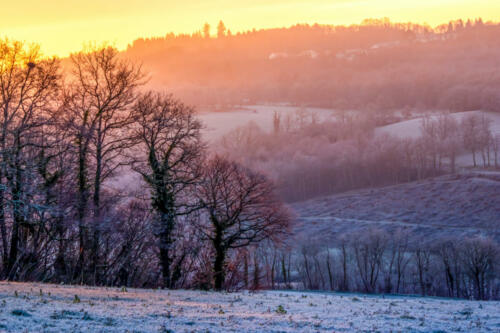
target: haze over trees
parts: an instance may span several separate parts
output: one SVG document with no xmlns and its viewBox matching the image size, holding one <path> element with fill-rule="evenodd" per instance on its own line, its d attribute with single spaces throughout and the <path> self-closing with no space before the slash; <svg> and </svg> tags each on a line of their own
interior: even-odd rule
<svg viewBox="0 0 500 333">
<path fill-rule="evenodd" d="M 499 24 L 458 21 L 434 28 L 411 24 L 393 24 L 385 20 L 372 20 L 356 26 L 340 27 L 314 25 L 232 34 L 221 20 L 213 34 L 208 23 L 196 34 L 135 41 L 124 53 L 107 45 L 87 47 L 63 61 L 41 57 L 37 47 L 9 40 L 0 40 L 0 279 L 140 287 L 223 289 L 295 288 L 390 293 L 406 293 L 480 299 L 500 298 L 499 246 L 497 240 L 484 235 L 425 240 L 417 229 L 400 228 L 394 233 L 375 227 L 342 231 L 326 242 L 296 238 L 294 215 L 285 204 L 351 190 L 401 184 L 463 171 L 458 158 L 470 154 L 476 171 L 498 169 L 500 140 L 484 112 L 469 112 L 457 118 L 453 112 L 479 109 L 498 112 L 499 101 L 496 65 L 500 51 L 495 39 Z M 223 110 L 235 105 L 271 102 L 336 108 L 335 117 L 323 119 L 301 107 L 285 116 L 275 111 L 268 133 L 252 122 L 231 132 L 214 142 L 204 143 L 203 127 L 194 108 Z M 421 118 L 419 137 L 399 137 L 381 133 L 381 126 L 413 118 L 415 113 Z M 140 66 L 131 58 L 142 58 L 144 65 Z"/>
<path fill-rule="evenodd" d="M 281 196 L 288 202 L 302 201 L 324 195 L 362 188 L 403 183 L 456 172 L 463 168 L 457 161 L 460 156 L 470 156 L 478 167 L 495 169 L 500 162 L 497 151 L 500 144 L 500 135 L 494 132 L 491 125 L 492 120 L 485 114 L 472 112 L 461 114 L 461 119 L 448 111 L 423 116 L 417 123 L 416 130 L 422 133 L 418 136 L 402 138 L 382 132 L 377 125 L 377 119 L 362 112 L 352 112 L 345 115 L 338 113 L 333 117 L 320 121 L 314 117 L 314 113 L 299 109 L 282 117 L 276 113 L 272 119 L 272 132 L 265 131 L 253 122 L 232 130 L 212 145 L 214 149 L 251 168 L 264 172 L 276 181 Z"/>
<path fill-rule="evenodd" d="M 188 35 L 167 34 L 159 37 L 135 40 L 126 51 L 127 56 L 144 60 L 144 66 L 156 74 L 150 82 L 150 86 L 167 88 L 189 104 L 221 109 L 236 105 L 268 102 L 327 107 L 337 109 L 385 112 L 407 108 L 464 111 L 480 109 L 498 112 L 500 103 L 498 92 L 500 85 L 498 67 L 499 47 L 497 41 L 500 27 L 497 23 L 485 22 L 479 19 L 472 21 L 453 21 L 433 28 L 428 26 L 409 23 L 392 23 L 387 19 L 365 20 L 361 25 L 341 26 L 319 25 L 298 25 L 288 28 L 256 30 L 224 35 L 225 25 L 220 21 L 216 34 L 210 35 L 210 27 L 206 25 L 203 31 Z"/>
</svg>

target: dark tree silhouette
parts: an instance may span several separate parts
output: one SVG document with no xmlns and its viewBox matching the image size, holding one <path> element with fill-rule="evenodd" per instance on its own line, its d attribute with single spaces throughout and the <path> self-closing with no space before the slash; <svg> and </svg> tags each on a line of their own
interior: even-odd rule
<svg viewBox="0 0 500 333">
<path fill-rule="evenodd" d="M 88 251 L 90 257 L 88 270 L 95 284 L 99 279 L 98 264 L 100 255 L 99 250 L 102 184 L 122 163 L 119 159 L 125 149 L 129 148 L 131 144 L 129 136 L 125 135 L 126 129 L 133 121 L 129 108 L 135 100 L 136 94 L 136 88 L 142 84 L 144 77 L 139 66 L 120 57 L 118 52 L 115 48 L 105 45 L 101 47 L 93 46 L 81 52 L 71 55 L 72 72 L 66 90 L 64 103 L 65 115 L 69 129 L 73 135 L 78 156 L 77 175 L 78 192 L 77 217 L 79 224 L 79 232 L 80 252 L 77 273 L 84 279 L 83 272 Z M 84 221 L 89 218 L 88 199 L 92 198 L 92 212 L 91 217 L 93 221 L 90 227 L 90 235 Z"/>
<path fill-rule="evenodd" d="M 29 172 L 34 170 L 35 166 L 32 159 L 33 147 L 39 144 L 38 140 L 43 127 L 48 125 L 50 116 L 51 103 L 57 94 L 59 86 L 59 61 L 55 59 L 47 59 L 42 57 L 37 46 L 26 47 L 23 43 L 6 40 L 0 40 L 0 156 L 1 160 L 0 169 L 0 234 L 2 242 L 2 259 L 5 264 L 4 270 L 7 277 L 14 278 L 16 265 L 22 260 L 19 256 L 27 258 L 28 254 L 26 250 L 29 232 L 33 232 L 34 225 L 30 224 L 28 215 L 30 210 L 29 196 L 33 194 L 29 182 Z M 6 207 L 11 207 L 12 224 L 9 243 L 7 239 L 8 235 L 6 229 Z"/>
<path fill-rule="evenodd" d="M 174 99 L 170 95 L 155 93 L 147 93 L 140 98 L 135 105 L 134 111 L 137 122 L 134 134 L 138 144 L 136 156 L 133 160 L 133 167 L 143 178 L 151 190 L 152 207 L 156 213 L 157 233 L 159 240 L 159 253 L 164 285 L 169 288 L 173 287 L 177 281 L 173 273 L 176 269 L 171 269 L 173 264 L 179 267 L 182 263 L 177 260 L 173 246 L 175 242 L 174 231 L 178 217 L 189 213 L 194 208 L 185 194 L 186 189 L 196 183 L 201 175 L 200 168 L 200 161 L 204 147 L 200 138 L 201 123 L 195 118 L 193 109 Z"/>
<path fill-rule="evenodd" d="M 262 175 L 251 171 L 236 163 L 217 156 L 206 163 L 204 179 L 196 192 L 201 206 L 204 210 L 209 222 L 199 224 L 201 232 L 211 241 L 215 255 L 213 264 L 214 276 L 214 287 L 217 291 L 222 289 L 225 281 L 225 263 L 229 250 L 244 247 L 258 243 L 265 239 L 277 239 L 288 231 L 290 220 L 287 210 L 275 194 L 272 182 Z"/>
</svg>

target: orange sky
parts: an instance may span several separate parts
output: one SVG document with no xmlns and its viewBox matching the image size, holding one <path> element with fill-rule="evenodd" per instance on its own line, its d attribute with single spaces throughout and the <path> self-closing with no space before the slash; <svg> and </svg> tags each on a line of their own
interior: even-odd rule
<svg viewBox="0 0 500 333">
<path fill-rule="evenodd" d="M 113 43 L 119 48 L 125 48 L 127 44 L 139 37 L 160 36 L 172 31 L 190 33 L 200 29 L 205 21 L 215 27 L 221 18 L 233 32 L 257 28 L 289 26 L 298 23 L 346 24 L 359 23 L 366 18 L 377 18 L 388 17 L 393 21 L 426 23 L 436 25 L 452 19 L 481 17 L 485 20 L 500 21 L 500 0 L 202 0 L 15 0 L 0 0 L 0 36 L 40 43 L 45 54 L 63 56 L 80 49 L 85 42 L 94 41 L 100 42 L 105 41 Z"/>
</svg>

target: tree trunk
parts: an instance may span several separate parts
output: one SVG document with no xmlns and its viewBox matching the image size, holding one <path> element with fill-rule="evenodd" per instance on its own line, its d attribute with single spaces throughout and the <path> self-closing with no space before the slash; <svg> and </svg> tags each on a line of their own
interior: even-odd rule
<svg viewBox="0 0 500 333">
<path fill-rule="evenodd" d="M 13 212 L 13 222 L 10 245 L 11 243 L 9 258 L 7 265 L 8 278 L 11 279 L 14 277 L 14 273 L 13 269 L 18 259 L 19 245 L 20 237 L 20 228 L 24 221 L 20 207 L 22 198 L 21 197 L 21 170 L 16 160 L 15 167 L 14 185 L 12 190 Z"/>
<path fill-rule="evenodd" d="M 171 256 L 172 236 L 173 222 L 171 214 L 161 214 L 161 229 L 159 237 L 160 239 L 160 264 L 162 268 L 162 273 L 164 285 L 167 288 L 172 288 L 171 269 L 172 260 Z"/>
<path fill-rule="evenodd" d="M 214 289 L 218 291 L 222 290 L 224 284 L 225 278 L 225 270 L 224 266 L 226 253 L 226 250 L 223 245 L 221 236 L 218 231 L 215 238 L 213 242 L 214 243 L 214 247 L 216 251 L 214 263 Z"/>
<path fill-rule="evenodd" d="M 281 259 L 281 266 L 283 278 L 284 283 L 286 288 L 288 288 L 287 272 L 286 270 L 285 259 L 284 254 Z"/>
<path fill-rule="evenodd" d="M 275 290 L 275 277 L 276 259 L 276 253 L 273 253 L 272 263 L 271 270 L 271 289 Z"/>
<path fill-rule="evenodd" d="M 346 245 L 344 244 L 342 244 L 342 261 L 343 271 L 342 290 L 347 292 L 348 288 L 347 269 L 347 252 Z"/>
<path fill-rule="evenodd" d="M 85 219 L 87 204 L 87 163 L 86 158 L 87 152 L 83 142 L 84 138 L 80 135 L 77 140 L 79 145 L 78 168 L 78 173 L 77 177 L 78 181 L 78 204 L 77 208 L 78 230 L 79 253 L 73 279 L 80 279 L 80 282 L 83 282 L 83 272 L 85 264 L 86 244 Z"/>
<path fill-rule="evenodd" d="M 96 162 L 96 166 L 94 183 L 93 204 L 94 211 L 93 218 L 92 242 L 91 253 L 91 265 L 90 270 L 93 275 L 93 284 L 99 284 L 101 277 L 99 263 L 99 252 L 100 230 L 100 198 L 102 170 L 102 119 L 100 116 L 97 133 L 96 156 L 95 154 Z"/>
<path fill-rule="evenodd" d="M 7 235 L 5 222 L 4 199 L 4 189 L 0 187 L 0 234 L 2 242 L 2 262 L 4 265 L 3 269 L 4 267 L 5 272 L 3 272 L 3 273 L 6 277 L 7 274 L 7 269 L 6 264 L 8 260 L 8 250 Z M 0 186 L 3 187 L 3 180 L 1 170 L 0 173 Z M 0 277 L 2 277 L 2 273 L 1 271 L 0 273 Z"/>
<path fill-rule="evenodd" d="M 257 257 L 257 253 L 255 251 L 254 253 L 254 265 L 253 284 L 252 289 L 255 290 L 259 290 L 260 288 L 260 270 L 259 261 Z"/>
<path fill-rule="evenodd" d="M 245 289 L 248 289 L 249 285 L 249 281 L 248 276 L 249 278 L 248 263 L 248 255 L 246 252 L 244 255 L 244 262 L 243 275 Z"/>
<path fill-rule="evenodd" d="M 330 256 L 329 249 L 327 249 L 327 256 L 326 261 L 328 274 L 330 290 L 334 290 L 334 281 L 332 267 L 331 269 Z"/>
<path fill-rule="evenodd" d="M 64 233 L 63 222 L 61 218 L 58 218 L 56 224 L 57 234 L 59 238 L 58 243 L 58 251 L 56 257 L 55 264 L 54 262 L 54 267 L 56 274 L 57 279 L 61 281 L 66 282 L 67 277 L 66 276 L 67 273 L 65 259 L 65 252 Z"/>
</svg>

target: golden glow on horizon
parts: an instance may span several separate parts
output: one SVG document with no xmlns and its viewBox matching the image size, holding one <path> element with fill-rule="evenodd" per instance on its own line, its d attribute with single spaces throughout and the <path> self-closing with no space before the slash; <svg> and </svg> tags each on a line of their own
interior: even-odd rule
<svg viewBox="0 0 500 333">
<path fill-rule="evenodd" d="M 31 42 L 40 43 L 45 54 L 64 56 L 71 52 L 80 50 L 83 44 L 90 41 L 110 42 L 122 49 L 134 40 L 140 37 L 162 36 L 169 32 L 182 33 L 191 33 L 200 29 L 205 22 L 211 23 L 213 33 L 218 22 L 221 18 L 232 32 L 253 29 L 289 26 L 297 23 L 344 24 L 360 23 L 363 19 L 388 17 L 394 22 L 406 22 L 427 23 L 434 26 L 451 20 L 481 17 L 485 21 L 500 21 L 500 1 L 496 0 L 232 0 L 188 0 L 184 1 L 164 0 L 26 0 L 22 1 L 0 0 L 0 36 Z"/>
</svg>

